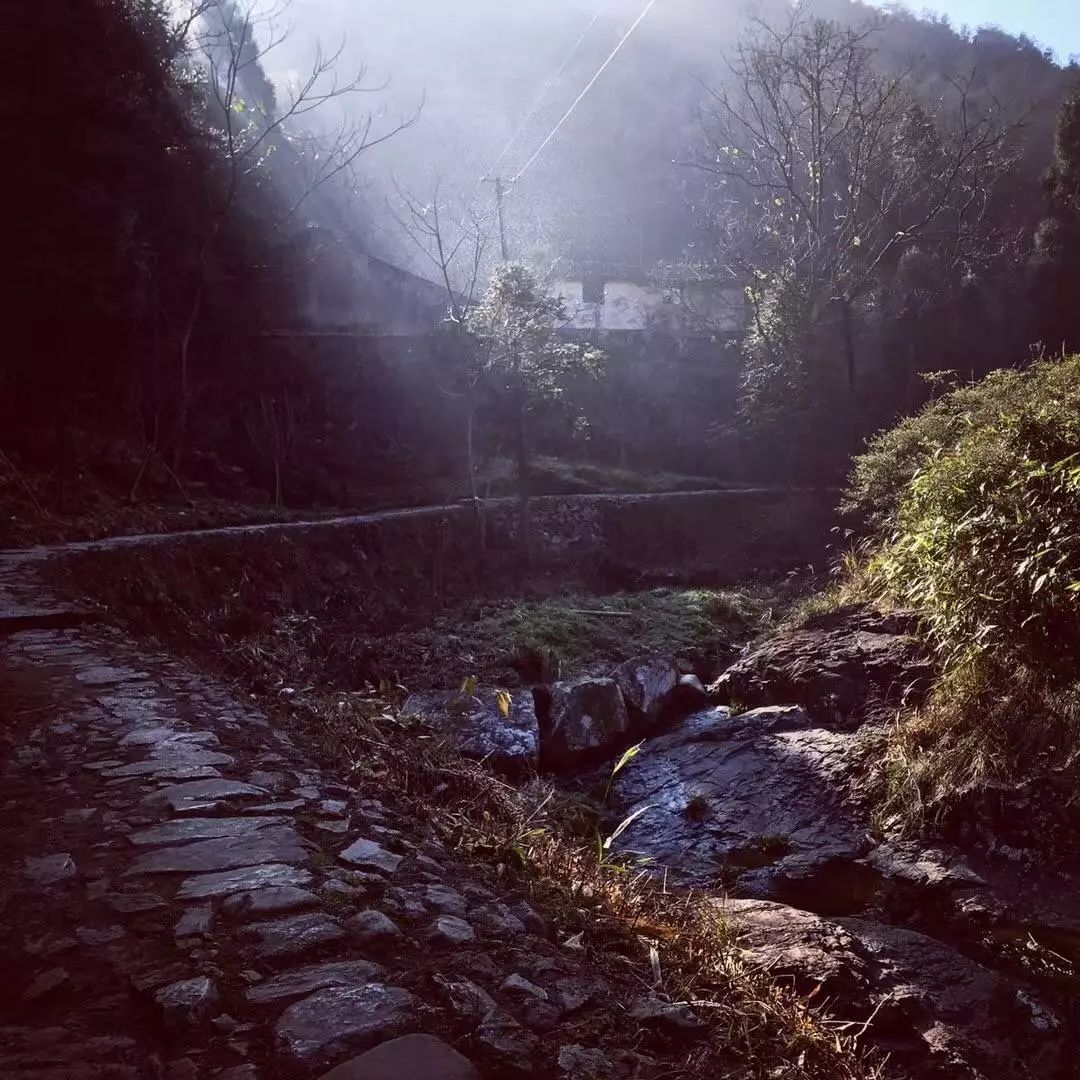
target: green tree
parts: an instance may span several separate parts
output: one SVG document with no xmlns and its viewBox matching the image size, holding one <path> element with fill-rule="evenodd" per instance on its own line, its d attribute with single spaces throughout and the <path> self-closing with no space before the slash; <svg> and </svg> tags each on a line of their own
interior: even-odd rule
<svg viewBox="0 0 1080 1080">
<path fill-rule="evenodd" d="M 1009 158 L 1006 142 L 1012 129 L 993 102 L 977 105 L 973 97 L 974 75 L 949 78 L 937 106 L 921 103 L 912 71 L 883 74 L 876 49 L 878 25 L 848 26 L 796 12 L 775 26 L 758 20 L 741 40 L 724 84 L 712 93 L 712 107 L 703 120 L 704 145 L 692 163 L 710 179 L 707 212 L 718 231 L 716 258 L 745 281 L 751 316 L 745 344 L 744 413 L 758 429 L 765 425 L 790 446 L 789 460 L 808 461 L 803 430 L 810 412 L 816 412 L 813 440 L 817 445 L 851 415 L 861 374 L 860 341 L 881 309 L 880 300 L 904 253 L 917 249 L 935 258 L 943 282 L 972 272 L 998 250 L 986 213 L 991 185 Z"/>
<path fill-rule="evenodd" d="M 1080 85 L 1077 85 L 1063 105 L 1059 117 L 1054 146 L 1054 157 L 1045 179 L 1048 210 L 1036 233 L 1033 272 L 1035 322 L 1034 331 L 1039 341 L 1052 352 L 1072 350 L 1080 346 L 1080 316 L 1077 311 L 1077 299 L 1080 295 Z"/>
<path fill-rule="evenodd" d="M 481 301 L 469 312 L 466 323 L 473 345 L 468 362 L 475 382 L 507 417 L 513 429 L 519 498 L 518 543 L 527 562 L 530 555 L 530 417 L 540 404 L 565 399 L 572 378 L 585 370 L 599 377 L 604 358 L 599 350 L 566 340 L 558 333 L 567 320 L 562 298 L 548 294 L 527 267 L 510 263 L 497 268 Z"/>
</svg>

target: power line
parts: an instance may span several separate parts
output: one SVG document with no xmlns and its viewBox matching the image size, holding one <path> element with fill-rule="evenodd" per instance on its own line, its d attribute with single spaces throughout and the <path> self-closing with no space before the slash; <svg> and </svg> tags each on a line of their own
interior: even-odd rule
<svg viewBox="0 0 1080 1080">
<path fill-rule="evenodd" d="M 640 14 L 595 74 L 556 125 L 525 164 L 510 181 L 511 184 L 516 183 L 531 166 L 550 142 L 551 142 L 607 68 L 655 4 L 657 0 L 648 0 Z"/>
<path fill-rule="evenodd" d="M 541 89 L 531 109 L 517 127 L 510 139 L 496 158 L 491 170 L 493 173 L 530 122 L 535 118 L 549 91 L 564 73 L 600 17 L 600 11 L 598 10 L 573 46 L 560 67 L 546 82 Z"/>
</svg>

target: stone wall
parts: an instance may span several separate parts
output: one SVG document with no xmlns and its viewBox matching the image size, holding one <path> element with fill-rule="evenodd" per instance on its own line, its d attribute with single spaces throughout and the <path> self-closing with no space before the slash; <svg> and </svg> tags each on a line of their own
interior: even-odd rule
<svg viewBox="0 0 1080 1080">
<path fill-rule="evenodd" d="M 516 552 L 516 505 L 513 500 L 493 500 L 486 509 L 486 545 L 480 543 L 472 505 L 377 513 L 313 523 L 290 523 L 91 542 L 6 557 L 9 574 L 30 558 L 65 601 L 89 600 L 137 613 L 145 629 L 157 630 L 176 605 L 241 615 L 290 611 L 358 617 L 371 625 L 393 625 L 433 607 L 476 595 L 509 595 L 522 587 Z M 535 568 L 551 589 L 570 586 L 609 591 L 659 584 L 726 584 L 775 575 L 809 563 L 822 565 L 831 517 L 828 500 L 812 494 L 757 490 L 642 496 L 570 496 L 533 499 L 532 507 Z"/>
</svg>

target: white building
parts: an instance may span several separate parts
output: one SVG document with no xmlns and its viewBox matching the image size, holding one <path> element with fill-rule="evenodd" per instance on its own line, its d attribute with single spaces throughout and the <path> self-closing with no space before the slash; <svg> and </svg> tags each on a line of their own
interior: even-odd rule
<svg viewBox="0 0 1080 1080">
<path fill-rule="evenodd" d="M 745 324 L 745 298 L 740 286 L 720 287 L 714 280 L 682 280 L 673 285 L 652 283 L 641 274 L 624 273 L 611 275 L 595 274 L 576 279 L 570 278 L 554 281 L 551 292 L 563 299 L 568 317 L 568 328 L 578 330 L 660 332 L 678 335 L 725 335 L 740 332 Z"/>
</svg>

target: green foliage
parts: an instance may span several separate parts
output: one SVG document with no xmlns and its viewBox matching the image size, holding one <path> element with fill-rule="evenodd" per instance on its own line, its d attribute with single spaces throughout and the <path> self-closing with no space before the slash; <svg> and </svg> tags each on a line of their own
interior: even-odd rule
<svg viewBox="0 0 1080 1080">
<path fill-rule="evenodd" d="M 485 386 L 496 394 L 523 400 L 526 407 L 544 401 L 563 398 L 571 376 L 583 370 L 598 376 L 604 360 L 602 352 L 562 340 L 556 333 L 567 320 L 563 300 L 546 292 L 529 269 L 516 263 L 497 268 L 484 296 L 467 317 L 467 328 L 476 345 L 474 363 Z"/>
<path fill-rule="evenodd" d="M 909 483 L 896 514 L 897 533 L 874 560 L 874 569 L 886 592 L 920 609 L 950 662 L 963 662 L 980 652 L 1012 656 L 1022 663 L 1041 666 L 1049 673 L 1062 664 L 1070 667 L 1080 640 L 1080 357 L 1056 364 L 1040 364 L 1027 372 L 989 381 L 989 396 L 996 406 L 958 425 L 953 413 L 954 443 L 939 448 Z M 1003 387 L 1009 389 L 1007 409 L 999 395 Z"/>
<path fill-rule="evenodd" d="M 1053 363 L 1044 361 L 1023 372 L 1002 373 L 950 393 L 878 440 L 857 466 L 847 503 L 869 517 L 877 544 L 861 566 L 863 591 L 917 609 L 941 657 L 943 673 L 926 707 L 899 726 L 886 752 L 883 769 L 889 812 L 921 813 L 957 791 L 989 779 L 1002 779 L 1047 763 L 1063 769 L 1074 765 L 1080 717 L 1080 456 L 1080 356 Z"/>
<path fill-rule="evenodd" d="M 865 451 L 855 459 L 841 505 L 842 511 L 859 519 L 866 532 L 879 539 L 890 535 L 897 526 L 897 514 L 912 482 L 933 460 L 955 449 L 961 439 L 974 430 L 995 425 L 1000 417 L 1014 411 L 1027 393 L 1026 375 L 1017 371 L 998 371 L 977 383 L 958 388 L 927 405 L 922 411 L 874 437 Z M 1070 375 L 1064 368 L 1057 372 L 1044 368 L 1044 378 L 1067 383 Z"/>
<path fill-rule="evenodd" d="M 1035 329 L 1041 341 L 1050 349 L 1075 348 L 1080 344 L 1080 317 L 1077 312 L 1075 299 L 1080 288 L 1080 85 L 1076 85 L 1062 107 L 1055 136 L 1053 160 L 1045 180 L 1047 192 L 1047 214 L 1036 231 L 1033 264 L 1033 300 L 1035 308 Z"/>
</svg>

